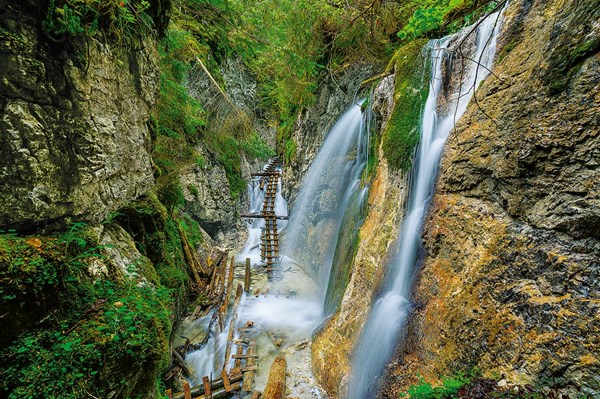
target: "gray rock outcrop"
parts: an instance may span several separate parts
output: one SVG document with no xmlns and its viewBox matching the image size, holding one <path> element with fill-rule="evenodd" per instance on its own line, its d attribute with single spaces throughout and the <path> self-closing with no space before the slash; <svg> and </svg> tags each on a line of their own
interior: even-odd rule
<svg viewBox="0 0 600 399">
<path fill-rule="evenodd" d="M 93 39 L 54 41 L 49 39 L 41 29 L 40 7 L 26 2 L 1 1 L 0 7 L 0 172 L 0 228 L 12 227 L 26 231 L 63 225 L 71 220 L 99 222 L 122 204 L 146 192 L 153 183 L 151 156 L 151 138 L 147 124 L 158 90 L 157 54 L 153 43 L 146 41 L 139 49 L 126 49 L 115 44 L 103 44 Z"/>
</svg>

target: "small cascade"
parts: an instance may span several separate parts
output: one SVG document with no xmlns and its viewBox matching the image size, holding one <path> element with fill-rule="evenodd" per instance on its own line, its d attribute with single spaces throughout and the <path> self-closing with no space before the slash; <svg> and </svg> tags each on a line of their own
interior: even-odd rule
<svg viewBox="0 0 600 399">
<path fill-rule="evenodd" d="M 485 17 L 472 34 L 473 28 L 468 28 L 457 34 L 430 42 L 429 47 L 431 54 L 431 86 L 423 114 L 421 126 L 421 139 L 412 172 L 412 179 L 407 206 L 396 253 L 391 263 L 387 281 L 380 298 L 376 300 L 354 353 L 352 378 L 348 391 L 347 398 L 358 399 L 375 397 L 378 386 L 378 377 L 391 357 L 411 311 L 410 296 L 418 257 L 422 250 L 421 235 L 424 218 L 432 195 L 444 143 L 457 120 L 461 117 L 478 85 L 488 76 L 495 54 L 496 40 L 500 25 L 500 12 Z M 459 51 L 455 51 L 457 45 L 462 45 Z M 465 54 L 464 59 L 459 58 L 459 54 Z"/>
<path fill-rule="evenodd" d="M 368 145 L 368 112 L 363 113 L 360 105 L 354 103 L 342 116 L 329 132 L 318 153 L 305 176 L 300 190 L 291 212 L 291 216 L 285 237 L 282 253 L 297 262 L 308 267 L 311 274 L 315 276 L 318 288 L 320 301 L 324 301 L 327 290 L 331 268 L 342 221 L 350 200 L 354 192 L 362 190 L 359 183 L 362 172 L 367 161 Z"/>
</svg>

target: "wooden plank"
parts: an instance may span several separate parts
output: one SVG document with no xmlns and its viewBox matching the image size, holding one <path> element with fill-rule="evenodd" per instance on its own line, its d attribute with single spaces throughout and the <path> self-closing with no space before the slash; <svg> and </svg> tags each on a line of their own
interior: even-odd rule
<svg viewBox="0 0 600 399">
<path fill-rule="evenodd" d="M 228 379 L 231 386 L 234 391 L 234 383 L 242 381 L 243 377 L 242 372 L 238 369 L 232 369 L 229 374 Z M 204 397 L 204 388 L 203 384 L 191 387 L 190 391 L 193 398 Z M 218 390 L 224 387 L 224 379 L 220 378 L 211 382 L 211 389 L 214 395 L 217 390 Z M 184 399 L 184 394 L 182 391 L 181 393 L 175 394 L 172 399 Z"/>
<path fill-rule="evenodd" d="M 240 358 L 236 358 L 235 360 L 234 367 L 236 369 L 240 369 L 241 367 L 241 360 Z M 239 355 L 243 354 L 243 352 L 244 348 L 242 346 L 238 346 L 237 349 L 237 354 Z"/>
<path fill-rule="evenodd" d="M 172 399 L 173 395 L 172 397 L 172 391 L 171 389 L 167 389 L 165 393 L 168 399 Z"/>
<path fill-rule="evenodd" d="M 231 392 L 227 392 L 223 387 L 222 389 L 215 391 L 214 391 L 210 397 L 205 395 L 199 396 L 194 399 L 224 399 L 229 397 L 233 394 Z M 231 385 L 232 392 L 233 391 L 239 391 L 241 388 L 241 383 L 237 382 Z"/>
<path fill-rule="evenodd" d="M 250 392 L 253 390 L 254 380 L 254 376 L 255 372 L 251 370 L 244 373 L 242 385 L 242 390 L 245 392 Z M 254 343 L 248 347 L 248 356 L 256 355 L 256 349 Z M 254 357 L 248 357 L 246 366 L 249 367 L 254 366 Z"/>
<path fill-rule="evenodd" d="M 249 292 L 250 288 L 251 281 L 250 270 L 250 258 L 246 258 L 245 269 L 244 289 L 245 292 Z"/>
<path fill-rule="evenodd" d="M 231 258 L 231 262 L 229 271 L 228 280 L 228 286 L 231 287 L 233 283 L 235 267 L 235 258 L 233 255 Z M 229 291 L 231 291 L 231 288 L 229 288 Z"/>
<path fill-rule="evenodd" d="M 231 347 L 234 335 L 235 329 L 235 324 L 237 321 L 237 313 L 234 308 L 234 312 L 231 318 L 229 326 L 228 337 L 225 354 L 224 361 L 223 370 L 224 372 L 230 359 L 231 351 Z"/>
<path fill-rule="evenodd" d="M 190 386 L 188 382 L 187 381 L 183 383 L 184 395 L 184 399 L 192 399 L 192 396 L 190 390 Z"/>
<path fill-rule="evenodd" d="M 218 312 L 218 320 L 221 333 L 222 332 L 224 331 L 224 323 L 223 316 L 220 308 L 217 312 Z"/>
<path fill-rule="evenodd" d="M 232 358 L 237 359 L 243 359 L 258 358 L 258 355 L 256 354 L 250 353 L 248 354 L 234 354 L 233 353 Z"/>
<path fill-rule="evenodd" d="M 224 369 L 221 374 L 224 386 L 226 392 L 231 392 L 232 390 L 231 385 L 228 374 L 227 373 Z"/>
<path fill-rule="evenodd" d="M 204 396 L 208 398 L 211 398 L 212 396 L 211 391 L 212 393 L 211 387 L 211 383 L 208 376 L 205 376 L 201 379 L 203 380 Z"/>
</svg>

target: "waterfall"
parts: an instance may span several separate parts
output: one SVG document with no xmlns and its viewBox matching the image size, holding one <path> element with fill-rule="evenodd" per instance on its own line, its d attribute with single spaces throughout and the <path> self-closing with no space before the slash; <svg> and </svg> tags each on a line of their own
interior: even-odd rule
<svg viewBox="0 0 600 399">
<path fill-rule="evenodd" d="M 410 296 L 418 256 L 422 249 L 420 239 L 425 213 L 432 195 L 442 151 L 445 141 L 456 122 L 465 111 L 470 100 L 477 87 L 488 75 L 493 63 L 501 11 L 488 16 L 473 28 L 468 28 L 457 34 L 429 42 L 431 56 L 431 87 L 424 109 L 421 125 L 421 139 L 413 167 L 409 198 L 395 255 L 391 263 L 387 281 L 373 307 L 355 350 L 352 367 L 353 373 L 348 392 L 348 398 L 359 399 L 374 397 L 379 385 L 377 380 L 393 353 L 411 309 Z M 475 36 L 475 41 L 467 50 L 468 38 Z M 451 77 L 458 78 L 458 85 L 454 86 Z M 457 42 L 464 46 L 456 52 Z"/>
<path fill-rule="evenodd" d="M 291 216 L 285 236 L 282 253 L 298 262 L 308 266 L 311 273 L 316 277 L 320 298 L 324 302 L 338 237 L 346 209 L 354 193 L 361 190 L 360 178 L 367 161 L 368 145 L 368 111 L 363 114 L 360 105 L 354 104 L 346 111 L 331 129 L 309 169 L 305 177 L 291 212 Z"/>
</svg>

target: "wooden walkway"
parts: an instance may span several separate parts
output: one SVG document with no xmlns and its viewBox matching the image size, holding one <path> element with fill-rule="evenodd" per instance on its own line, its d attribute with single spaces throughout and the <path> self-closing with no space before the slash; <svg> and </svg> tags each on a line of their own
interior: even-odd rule
<svg viewBox="0 0 600 399">
<path fill-rule="evenodd" d="M 258 367 L 258 359 L 256 343 L 251 337 L 254 331 L 254 323 L 248 319 L 241 328 L 235 329 L 238 319 L 238 312 L 243 292 L 251 293 L 251 275 L 250 258 L 246 259 L 244 267 L 244 285 L 238 284 L 232 305 L 229 301 L 232 294 L 235 264 L 233 256 L 228 263 L 228 253 L 224 251 L 213 258 L 209 257 L 210 281 L 208 292 L 216 300 L 211 307 L 214 312 L 208 328 L 223 332 L 228 327 L 228 335 L 221 375 L 215 379 L 211 376 L 202 376 L 202 384 L 191 387 L 188 383 L 184 383 L 182 392 L 174 393 L 169 389 L 165 392 L 168 399 L 223 399 L 228 398 L 239 392 L 258 397 L 259 392 L 254 391 L 254 377 Z M 275 215 L 275 208 L 278 184 L 281 174 L 279 168 L 279 158 L 272 159 L 263 172 L 251 175 L 259 178 L 260 189 L 265 192 L 262 210 L 257 214 L 242 215 L 243 218 L 264 218 L 265 226 L 262 232 L 260 245 L 261 259 L 265 264 L 269 279 L 276 279 L 281 277 L 278 228 L 276 220 L 287 220 L 287 216 Z M 267 332 L 276 347 L 282 346 L 286 338 L 272 332 Z M 287 297 L 295 296 L 295 291 L 288 289 L 276 291 L 275 296 L 283 295 Z M 206 342 L 196 345 L 186 345 L 187 352 L 201 348 Z M 268 288 L 262 295 L 269 295 Z M 258 291 L 254 293 L 257 297 L 262 292 Z M 180 366 L 185 367 L 182 357 Z M 231 317 L 227 317 L 231 307 Z M 198 309 L 195 313 L 200 317 Z M 230 324 L 225 325 L 228 319 Z"/>
<path fill-rule="evenodd" d="M 260 177 L 260 186 L 265 192 L 262 210 L 259 214 L 244 215 L 241 217 L 258 218 L 263 218 L 265 221 L 265 227 L 261 234 L 261 245 L 260 243 L 261 259 L 265 265 L 269 278 L 274 279 L 281 278 L 280 262 L 281 258 L 279 250 L 279 240 L 277 224 L 277 220 L 286 220 L 288 216 L 278 215 L 275 214 L 275 208 L 277 193 L 277 189 L 281 173 L 279 169 L 279 158 L 274 158 L 261 173 L 252 174 L 252 176 Z"/>
<path fill-rule="evenodd" d="M 238 283 L 232 305 L 230 301 L 233 289 L 235 266 L 234 256 L 229 263 L 227 251 L 216 255 L 213 262 L 214 266 L 209 292 L 217 298 L 213 306 L 214 312 L 209 325 L 209 331 L 215 323 L 215 333 L 224 331 L 228 327 L 228 335 L 223 368 L 220 375 L 215 379 L 211 376 L 202 376 L 202 384 L 191 387 L 188 382 L 184 383 L 182 392 L 174 393 L 169 389 L 165 392 L 168 399 L 221 399 L 228 398 L 239 391 L 250 392 L 254 389 L 254 375 L 258 367 L 256 361 L 256 343 L 246 338 L 245 333 L 252 330 L 254 322 L 248 321 L 243 328 L 237 330 L 239 335 L 236 339 L 235 328 L 238 318 L 238 312 L 244 290 L 249 291 L 250 278 L 249 261 L 245 268 L 245 287 Z M 187 347 L 187 352 L 199 349 L 207 342 L 202 342 L 199 346 L 193 345 Z M 231 306 L 231 315 L 228 326 L 225 323 Z M 235 345 L 236 353 L 232 355 L 232 349 Z M 234 367 L 227 368 L 232 362 Z"/>
</svg>

